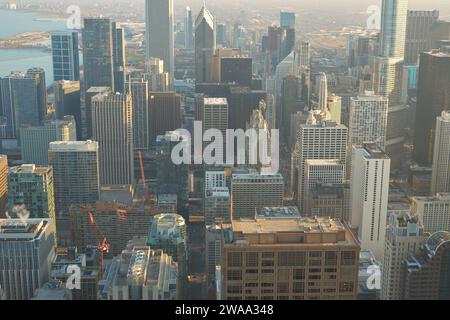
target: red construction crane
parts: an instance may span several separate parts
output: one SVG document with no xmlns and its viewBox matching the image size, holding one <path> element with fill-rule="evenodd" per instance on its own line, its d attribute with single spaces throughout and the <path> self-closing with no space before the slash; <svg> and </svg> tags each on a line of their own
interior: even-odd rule
<svg viewBox="0 0 450 320">
<path fill-rule="evenodd" d="M 99 270 L 99 274 L 101 278 L 103 276 L 104 266 L 104 254 L 110 253 L 109 252 L 110 248 L 110 244 L 108 242 L 106 237 L 101 235 L 99 228 L 95 221 L 94 216 L 91 211 L 88 210 L 89 217 L 90 219 L 91 225 L 95 227 L 95 234 L 100 238 L 97 238 L 97 246 L 100 253 L 100 258 L 99 265 L 100 263 Z"/>
</svg>

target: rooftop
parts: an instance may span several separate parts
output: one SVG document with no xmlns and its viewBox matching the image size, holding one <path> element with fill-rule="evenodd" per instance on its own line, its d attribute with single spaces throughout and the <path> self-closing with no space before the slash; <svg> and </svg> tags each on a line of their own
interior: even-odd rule
<svg viewBox="0 0 450 320">
<path fill-rule="evenodd" d="M 48 219 L 28 219 L 24 221 L 20 219 L 0 219 L 0 241 L 29 241 L 38 239 L 41 235 L 44 230 L 49 226 L 50 220 Z"/>
<path fill-rule="evenodd" d="M 227 99 L 225 98 L 204 98 L 204 104 L 207 105 L 217 105 L 219 106 L 228 105 Z"/>
<path fill-rule="evenodd" d="M 40 175 L 45 174 L 51 171 L 51 167 L 37 167 L 36 165 L 32 164 L 22 164 L 24 165 L 13 167 L 11 167 L 9 172 L 12 174 L 33 174 Z"/>
<path fill-rule="evenodd" d="M 61 141 L 51 142 L 49 146 L 49 151 L 70 152 L 82 152 L 97 151 L 98 149 L 98 143 L 94 141 L 88 140 L 86 141 Z"/>
<path fill-rule="evenodd" d="M 300 214 L 298 208 L 296 207 L 263 207 L 265 208 L 256 209 L 256 218 L 267 218 L 271 219 L 276 218 L 290 218 L 295 217 L 300 218 Z"/>
</svg>

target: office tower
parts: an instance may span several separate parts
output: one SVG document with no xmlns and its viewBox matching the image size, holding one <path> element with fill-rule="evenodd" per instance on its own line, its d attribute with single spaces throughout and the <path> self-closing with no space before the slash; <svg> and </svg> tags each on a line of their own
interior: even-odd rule
<svg viewBox="0 0 450 320">
<path fill-rule="evenodd" d="M 151 57 L 146 60 L 145 65 L 145 69 L 144 78 L 148 81 L 149 91 L 152 92 L 164 92 L 169 91 L 170 87 L 170 76 L 168 72 L 164 71 L 164 61 L 158 58 Z"/>
<path fill-rule="evenodd" d="M 56 141 L 77 141 L 76 124 L 74 118 L 71 116 L 67 116 L 62 120 L 46 121 L 43 126 L 33 127 L 24 127 L 20 129 L 22 160 L 27 163 L 46 166 L 48 163 L 48 157 L 49 143 Z"/>
<path fill-rule="evenodd" d="M 411 213 L 418 217 L 423 224 L 424 232 L 430 233 L 430 234 L 441 231 L 450 231 L 450 193 L 439 193 L 434 196 L 428 197 L 413 197 L 411 207 Z"/>
<path fill-rule="evenodd" d="M 80 81 L 72 81 L 62 80 L 60 81 L 56 81 L 54 85 L 55 106 L 55 111 L 57 119 L 64 119 L 65 116 L 69 115 L 75 117 L 77 135 L 76 139 L 80 141 L 83 133 L 82 126 L 83 122 L 82 117 L 80 94 Z"/>
<path fill-rule="evenodd" d="M 318 108 L 323 111 L 327 109 L 328 90 L 327 77 L 325 73 L 321 73 L 317 78 L 316 82 L 317 86 L 318 104 Z"/>
<path fill-rule="evenodd" d="M 286 28 L 295 29 L 295 13 L 293 12 L 287 12 L 281 11 L 280 14 L 280 27 L 282 28 Z"/>
<path fill-rule="evenodd" d="M 212 61 L 212 72 L 211 83 L 215 83 L 219 84 L 222 83 L 226 84 L 231 83 L 229 84 L 239 81 L 245 82 L 249 74 L 250 78 L 250 84 L 252 77 L 252 59 L 250 59 L 250 67 L 248 64 L 247 58 L 226 61 L 224 67 L 223 65 L 225 75 L 224 76 L 224 81 L 222 81 L 222 58 L 241 58 L 241 50 L 234 48 L 217 48 L 214 53 Z M 237 68 L 236 63 L 237 64 L 244 69 L 240 70 Z M 236 76 L 231 72 L 237 72 Z"/>
<path fill-rule="evenodd" d="M 92 87 L 88 89 L 87 89 L 85 93 L 85 114 L 86 120 L 85 124 L 86 132 L 86 137 L 88 138 L 92 138 L 92 133 L 93 135 L 92 128 L 93 127 L 92 120 L 92 98 L 97 95 L 100 94 L 107 96 L 113 93 L 111 87 Z"/>
<path fill-rule="evenodd" d="M 99 94 L 92 98 L 92 110 L 93 140 L 99 142 L 100 184 L 124 184 L 129 185 L 133 184 L 134 178 L 133 145 L 132 106 L 132 100 L 131 95 L 115 94 L 105 95 Z"/>
<path fill-rule="evenodd" d="M 388 113 L 388 99 L 384 97 L 376 95 L 372 92 L 366 91 L 364 95 L 360 95 L 351 99 L 349 122 L 349 141 L 350 147 L 354 145 L 362 145 L 363 143 L 372 142 L 376 143 L 381 149 L 385 150 L 386 142 L 387 121 Z"/>
<path fill-rule="evenodd" d="M 126 65 L 126 60 L 125 37 L 125 32 L 124 28 L 119 27 L 116 22 L 112 22 L 112 34 L 113 56 L 113 61 L 114 83 L 114 88 L 116 92 L 124 93 L 124 88 L 126 73 L 125 67 Z"/>
<path fill-rule="evenodd" d="M 54 81 L 66 80 L 71 81 L 80 81 L 80 69 L 78 37 L 78 32 L 72 31 L 70 32 L 52 32 L 51 37 L 53 68 L 53 75 Z"/>
<path fill-rule="evenodd" d="M 51 167 L 39 167 L 32 165 L 23 165 L 10 168 L 8 176 L 8 212 L 11 217 L 20 218 L 20 216 L 25 216 L 29 215 L 30 218 L 50 218 L 53 224 L 55 221 L 54 183 L 53 176 L 53 171 Z"/>
<path fill-rule="evenodd" d="M 173 92 L 149 92 L 149 114 L 150 126 L 149 124 L 150 132 L 150 144 L 153 145 L 158 135 L 162 135 L 169 131 L 173 131 L 181 128 L 181 96 Z"/>
<path fill-rule="evenodd" d="M 305 198 L 304 213 L 309 216 L 313 204 L 309 201 L 312 196 L 312 192 L 316 185 L 321 183 L 326 184 L 340 184 L 344 182 L 345 176 L 345 163 L 338 160 L 325 160 L 307 159 L 305 162 Z"/>
<path fill-rule="evenodd" d="M 203 112 L 202 116 L 203 124 L 203 131 L 211 129 L 217 129 L 221 131 L 224 137 L 228 128 L 228 122 L 229 108 L 228 103 L 226 98 L 204 98 L 202 106 Z"/>
<path fill-rule="evenodd" d="M 0 253 L 0 281 L 7 300 L 27 300 L 32 298 L 36 290 L 48 282 L 51 265 L 55 252 L 55 228 L 51 219 L 28 219 L 25 223 L 20 219 L 0 219 Z"/>
<path fill-rule="evenodd" d="M 334 94 L 328 96 L 327 103 L 327 109 L 329 113 L 331 121 L 333 121 L 337 123 L 337 124 L 341 124 L 342 112 L 342 98 Z"/>
<path fill-rule="evenodd" d="M 310 190 L 310 196 L 307 200 L 309 203 L 309 214 L 312 216 L 329 217 L 337 219 L 341 219 L 341 221 L 349 222 L 349 218 L 350 188 L 350 184 L 347 179 L 342 183 L 336 184 L 316 183 Z"/>
<path fill-rule="evenodd" d="M 0 80 L 1 92 L 2 97 L 1 102 L 2 110 L 2 114 L 6 119 L 6 127 L 5 138 L 15 139 L 19 138 L 19 130 L 22 125 L 27 125 L 36 126 L 40 125 L 47 113 L 46 91 L 45 80 L 45 75 L 43 69 L 29 69 L 27 73 L 13 72 L 8 76 Z"/>
<path fill-rule="evenodd" d="M 305 124 L 301 125 L 297 134 L 296 145 L 292 155 L 291 180 L 291 184 L 295 194 L 298 204 L 303 205 L 304 200 L 305 182 L 304 176 L 305 172 L 305 161 L 309 159 L 333 159 L 345 162 L 347 155 L 347 141 L 348 129 L 343 125 L 338 125 L 334 122 L 322 121 L 324 122 Z"/>
<path fill-rule="evenodd" d="M 353 228 L 358 228 L 358 236 L 361 240 L 361 248 L 365 250 L 371 250 L 377 259 L 382 261 L 383 257 L 386 225 L 389 187 L 390 164 L 390 160 L 384 152 L 375 144 L 371 143 L 353 147 L 352 158 L 351 187 L 351 224 Z"/>
<path fill-rule="evenodd" d="M 436 123 L 436 118 L 440 116 L 443 110 L 450 111 L 450 76 L 450 52 L 437 50 L 432 52 L 421 53 L 418 80 L 416 115 L 413 159 L 421 165 L 430 165 L 433 161 L 433 145 L 435 141 Z"/>
<path fill-rule="evenodd" d="M 186 49 L 190 49 L 194 48 L 194 38 L 193 21 L 192 12 L 189 6 L 186 7 L 185 26 L 185 47 Z"/>
<path fill-rule="evenodd" d="M 176 214 L 161 214 L 154 217 L 149 232 L 147 243 L 147 245 L 154 249 L 160 249 L 168 255 L 172 257 L 174 261 L 178 264 L 178 276 L 177 287 L 178 299 L 185 299 L 187 293 L 186 289 L 187 281 L 187 230 L 184 218 Z"/>
<path fill-rule="evenodd" d="M 217 30 L 216 34 L 217 40 L 217 44 L 220 45 L 225 46 L 228 42 L 227 25 L 224 23 L 216 23 Z"/>
<path fill-rule="evenodd" d="M 98 143 L 91 141 L 71 141 L 69 142 L 51 142 L 48 153 L 49 155 L 49 163 L 53 168 L 53 172 L 55 192 L 55 202 L 56 212 L 58 216 L 68 216 L 68 210 L 71 205 L 81 205 L 95 203 L 99 198 L 99 173 L 98 150 Z"/>
<path fill-rule="evenodd" d="M 146 0 L 145 5 L 146 39 L 146 58 L 155 57 L 163 60 L 165 71 L 169 73 L 172 82 L 174 78 L 174 17 L 173 0 Z"/>
<path fill-rule="evenodd" d="M 406 258 L 410 255 L 417 253 L 424 240 L 424 229 L 420 221 L 417 216 L 406 213 L 396 213 L 389 216 L 386 232 L 386 237 L 384 245 L 384 255 L 383 260 L 384 264 L 381 282 L 381 300 L 399 300 L 403 299 L 404 280 L 404 269 L 403 265 Z"/>
<path fill-rule="evenodd" d="M 220 83 L 235 83 L 239 85 L 244 86 L 251 87 L 253 73 L 252 72 L 252 58 L 244 57 L 222 57 L 220 60 Z"/>
<path fill-rule="evenodd" d="M 430 48 L 437 48 L 441 47 L 441 41 L 450 39 L 450 22 L 448 21 L 438 20 L 432 27 L 430 31 L 429 45 L 427 46 Z"/>
<path fill-rule="evenodd" d="M 113 24 L 109 18 L 84 18 L 84 28 L 82 32 L 83 56 L 84 87 L 87 91 L 92 87 L 108 87 L 112 88 L 112 91 L 115 91 L 114 66 L 114 46 L 113 39 L 115 32 L 113 29 Z"/>
<path fill-rule="evenodd" d="M 291 121 L 293 113 L 299 112 L 301 108 L 300 99 L 300 79 L 296 76 L 292 75 L 288 75 L 283 79 L 281 100 L 281 110 L 277 113 L 282 116 L 282 120 L 280 128 L 281 129 L 285 139 L 287 140 L 289 135 L 291 134 Z"/>
<path fill-rule="evenodd" d="M 405 65 L 416 65 L 418 62 L 419 54 L 433 48 L 429 46 L 430 33 L 432 28 L 439 19 L 439 10 L 425 11 L 408 10 L 407 19 L 405 50 Z"/>
<path fill-rule="evenodd" d="M 175 300 L 177 297 L 177 263 L 173 261 L 172 257 L 162 250 L 156 250 L 145 244 L 145 238 L 130 240 L 125 249 L 118 256 L 114 257 L 110 266 L 107 270 L 99 284 L 99 296 L 101 300 Z"/>
<path fill-rule="evenodd" d="M 231 218 L 230 213 L 231 204 L 230 201 L 230 193 L 228 187 L 216 187 L 214 188 L 209 188 L 205 190 L 204 209 L 205 222 L 206 226 L 213 225 L 220 222 L 229 223 Z"/>
<path fill-rule="evenodd" d="M 404 294 L 403 299 L 408 300 L 450 300 L 450 291 L 449 287 L 450 279 L 450 265 L 449 261 L 450 251 L 450 232 L 436 232 L 429 237 L 424 244 L 421 249 L 417 254 L 409 256 L 405 262 L 404 266 L 405 270 L 405 274 Z"/>
<path fill-rule="evenodd" d="M 217 290 L 216 282 L 220 279 L 216 279 L 216 268 L 221 266 L 222 258 L 222 240 L 225 236 L 224 234 L 226 229 L 219 224 L 213 225 L 206 225 L 205 246 L 206 247 L 205 254 L 206 255 L 205 260 L 205 267 L 207 279 L 208 288 L 212 288 Z"/>
<path fill-rule="evenodd" d="M 228 187 L 228 178 L 229 178 L 226 173 L 225 170 L 217 171 L 207 170 L 209 171 L 205 171 L 205 175 L 204 186 L 205 191 L 209 189 L 215 188 L 219 188 Z"/>
<path fill-rule="evenodd" d="M 347 226 L 343 225 L 340 221 L 327 218 L 292 217 L 268 218 L 234 220 L 230 232 L 232 237 L 223 238 L 221 271 L 223 275 L 221 284 L 222 300 L 229 300 L 295 300 L 342 299 L 349 300 L 356 299 L 358 283 L 359 253 L 360 249 L 358 241 Z"/>
<path fill-rule="evenodd" d="M 443 111 L 440 117 L 437 117 L 436 124 L 434 146 L 433 161 L 432 170 L 431 193 L 433 195 L 437 193 L 450 192 L 450 139 L 449 141 L 450 134 L 450 112 Z"/>
<path fill-rule="evenodd" d="M 204 4 L 195 20 L 195 75 L 196 83 L 203 83 L 211 82 L 212 76 L 212 61 L 216 46 L 216 41 L 215 20 L 213 16 L 205 6 Z"/>
<path fill-rule="evenodd" d="M 0 218 L 3 218 L 7 207 L 8 182 L 8 160 L 6 155 L 1 155 L 0 153 Z"/>
<path fill-rule="evenodd" d="M 133 138 L 134 150 L 149 150 L 150 146 L 149 135 L 149 117 L 148 94 L 149 90 L 148 81 L 141 78 L 131 78 L 127 80 L 125 85 L 127 94 L 131 95 L 132 101 L 133 117 L 132 121 L 133 131 Z"/>
<path fill-rule="evenodd" d="M 232 212 L 231 210 L 232 219 L 247 218 L 253 218 L 255 214 L 256 209 L 264 207 L 279 207 L 283 205 L 284 187 L 284 180 L 281 174 L 269 175 L 264 175 L 254 172 L 256 173 L 240 174 L 233 174 L 231 182 Z"/>
<path fill-rule="evenodd" d="M 381 30 L 380 39 L 380 55 L 384 57 L 404 57 L 405 40 L 407 21 L 407 14 L 408 0 L 383 0 L 382 5 Z"/>
<path fill-rule="evenodd" d="M 301 41 L 299 47 L 299 64 L 301 67 L 308 68 L 309 70 L 311 63 L 311 59 L 310 55 L 311 47 L 310 42 L 306 41 Z"/>
</svg>

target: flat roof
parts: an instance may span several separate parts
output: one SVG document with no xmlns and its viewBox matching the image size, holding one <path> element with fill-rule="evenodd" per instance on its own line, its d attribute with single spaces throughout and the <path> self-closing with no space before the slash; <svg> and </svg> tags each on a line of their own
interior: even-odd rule
<svg viewBox="0 0 450 320">
<path fill-rule="evenodd" d="M 226 98 L 204 98 L 204 104 L 207 105 L 228 105 L 228 103 Z"/>
</svg>

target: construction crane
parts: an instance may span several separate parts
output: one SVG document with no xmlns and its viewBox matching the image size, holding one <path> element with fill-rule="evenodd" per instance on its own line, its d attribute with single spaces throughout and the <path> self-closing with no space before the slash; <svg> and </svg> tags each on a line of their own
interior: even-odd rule
<svg viewBox="0 0 450 320">
<path fill-rule="evenodd" d="M 100 255 L 99 268 L 99 276 L 101 277 L 103 276 L 104 268 L 104 257 L 105 253 L 108 254 L 110 250 L 110 245 L 105 236 L 101 236 L 101 235 L 99 228 L 95 221 L 94 216 L 90 210 L 88 210 L 88 212 L 91 224 L 95 229 L 95 235 L 100 236 L 97 240 L 97 247 L 99 251 Z"/>
</svg>

